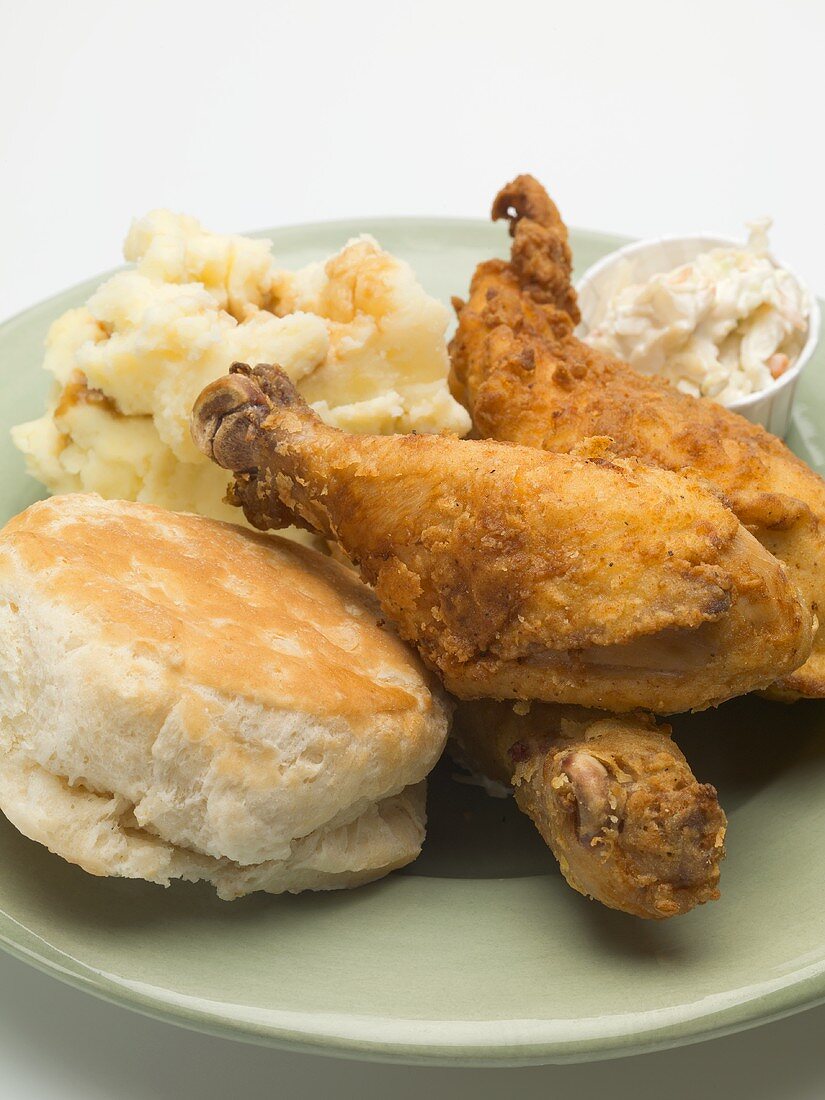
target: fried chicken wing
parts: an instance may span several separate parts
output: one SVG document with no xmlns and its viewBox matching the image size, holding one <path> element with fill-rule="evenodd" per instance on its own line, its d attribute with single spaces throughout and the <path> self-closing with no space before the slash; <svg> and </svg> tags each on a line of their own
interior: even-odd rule
<svg viewBox="0 0 825 1100">
<path fill-rule="evenodd" d="M 299 524 L 337 543 L 375 589 L 385 612 L 458 696 L 575 702 L 620 711 L 642 707 L 661 712 L 701 708 L 766 684 L 800 664 L 809 652 L 812 623 L 782 568 L 711 493 L 695 481 L 627 459 L 558 455 L 502 443 L 427 436 L 358 437 L 323 424 L 277 367 L 234 364 L 231 374 L 207 387 L 194 406 L 192 429 L 196 444 L 218 464 L 236 472 L 229 497 L 261 529 Z"/>
<path fill-rule="evenodd" d="M 590 436 L 608 436 L 615 453 L 674 471 L 691 470 L 716 485 L 739 518 L 785 566 L 812 613 L 823 618 L 810 659 L 798 669 L 779 678 L 772 691 L 782 697 L 825 697 L 825 482 L 774 436 L 711 400 L 682 395 L 666 381 L 637 373 L 630 366 L 582 343 L 573 332 L 579 316 L 571 280 L 571 261 L 565 226 L 543 189 L 531 176 L 521 176 L 505 187 L 493 203 L 493 218 L 508 217 L 513 240 L 511 261 L 492 260 L 477 267 L 466 304 L 456 300 L 459 325 L 451 346 L 453 391 L 471 413 L 477 435 L 560 452 L 574 451 Z"/>
<path fill-rule="evenodd" d="M 612 716 L 578 707 L 534 703 L 525 715 L 515 713 L 511 703 L 480 701 L 458 705 L 453 728 L 454 757 L 473 770 L 512 786 L 517 804 L 533 821 L 558 860 L 566 881 L 576 890 L 612 908 L 646 918 L 660 919 L 678 915 L 718 897 L 719 863 L 723 857 L 726 820 L 712 785 L 698 783 L 681 751 L 671 739 L 669 728 L 642 714 Z"/>
</svg>

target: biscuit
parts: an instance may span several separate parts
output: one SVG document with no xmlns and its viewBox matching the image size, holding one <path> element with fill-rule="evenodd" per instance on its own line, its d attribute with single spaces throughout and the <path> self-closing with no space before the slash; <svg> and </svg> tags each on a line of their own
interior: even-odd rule
<svg viewBox="0 0 825 1100">
<path fill-rule="evenodd" d="M 144 878 L 165 884 L 175 877 L 213 881 L 221 896 L 350 886 L 373 879 L 416 858 L 424 835 L 424 779 L 442 751 L 449 724 L 449 705 L 417 658 L 381 620 L 376 601 L 350 571 L 304 546 L 204 518 L 91 495 L 72 494 L 37 503 L 0 531 L 0 808 L 22 832 L 91 872 Z"/>
</svg>

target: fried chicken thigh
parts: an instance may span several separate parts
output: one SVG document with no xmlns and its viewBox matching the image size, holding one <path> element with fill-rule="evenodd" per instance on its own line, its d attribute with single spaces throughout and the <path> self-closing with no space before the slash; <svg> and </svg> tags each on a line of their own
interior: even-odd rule
<svg viewBox="0 0 825 1100">
<path fill-rule="evenodd" d="M 717 487 L 738 517 L 771 553 L 783 562 L 812 614 L 823 619 L 809 660 L 797 670 L 779 676 L 771 692 L 780 697 L 825 697 L 825 483 L 777 438 L 715 402 L 681 394 L 664 380 L 639 374 L 628 365 L 582 343 L 573 332 L 579 316 L 571 280 L 571 258 L 565 225 L 541 186 L 530 176 L 519 176 L 495 198 L 492 218 L 508 217 L 513 239 L 511 261 L 491 260 L 477 267 L 466 304 L 456 300 L 459 325 L 451 346 L 453 391 L 471 413 L 477 435 L 562 453 L 573 451 L 591 436 L 607 436 L 616 455 L 637 458 L 661 468 L 697 473 Z"/>
<path fill-rule="evenodd" d="M 459 704 L 455 717 L 453 754 L 458 761 L 490 778 L 512 785 L 517 805 L 531 818 L 556 857 L 566 880 L 574 889 L 610 907 L 645 918 L 661 919 L 677 915 L 718 897 L 719 863 L 723 857 L 726 821 L 712 786 L 698 782 L 670 735 L 670 729 L 641 714 L 612 716 L 578 707 L 534 704 L 525 715 L 515 713 L 511 704 L 483 701 Z"/>
<path fill-rule="evenodd" d="M 230 374 L 207 387 L 194 406 L 192 427 L 194 440 L 212 460 L 236 473 L 229 495 L 255 527 L 265 529 L 297 524 L 336 542 L 374 588 L 386 614 L 460 698 L 488 697 L 573 702 L 620 712 L 642 707 L 663 713 L 702 708 L 769 683 L 798 666 L 808 655 L 813 624 L 783 569 L 713 494 L 695 480 L 628 459 L 607 457 L 591 444 L 590 459 L 494 442 L 430 436 L 357 436 L 327 426 L 305 403 L 283 372 L 274 367 L 234 365 Z"/>
</svg>

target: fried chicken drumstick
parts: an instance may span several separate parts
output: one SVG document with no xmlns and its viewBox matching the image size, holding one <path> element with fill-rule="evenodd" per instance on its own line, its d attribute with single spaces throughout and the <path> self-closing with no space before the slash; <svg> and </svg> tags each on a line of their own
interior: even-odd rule
<svg viewBox="0 0 825 1100">
<path fill-rule="evenodd" d="M 809 653 L 812 622 L 781 567 L 712 494 L 695 481 L 627 459 L 587 459 L 493 442 L 430 436 L 357 436 L 329 427 L 308 407 L 283 372 L 271 366 L 234 365 L 230 374 L 207 387 L 194 405 L 192 435 L 204 453 L 236 474 L 229 495 L 258 529 L 302 526 L 336 542 L 375 590 L 386 614 L 460 698 L 490 697 L 572 702 L 621 712 L 641 707 L 663 713 L 702 708 L 764 685 L 799 665 Z"/>
<path fill-rule="evenodd" d="M 612 908 L 645 918 L 662 919 L 677 915 L 718 897 L 719 864 L 724 855 L 726 821 L 712 786 L 698 783 L 668 729 L 644 714 L 613 716 L 583 708 L 534 704 L 526 715 L 516 714 L 509 703 L 483 701 L 459 704 L 453 728 L 456 759 L 488 777 L 512 785 L 518 807 L 531 818 L 556 857 L 567 882 L 576 890 Z"/>
<path fill-rule="evenodd" d="M 493 204 L 492 219 L 508 218 L 513 239 L 511 261 L 491 260 L 477 267 L 466 303 L 455 300 L 460 325 L 451 346 L 453 392 L 471 412 L 477 435 L 562 453 L 571 451 L 591 436 L 609 436 L 615 453 L 670 470 L 691 470 L 716 485 L 739 518 L 769 551 L 782 561 L 813 615 L 823 619 L 808 662 L 788 674 L 779 674 L 771 693 L 780 697 L 825 697 L 825 482 L 774 436 L 711 400 L 684 396 L 664 380 L 639 374 L 629 366 L 584 344 L 573 334 L 579 315 L 571 279 L 571 257 L 565 225 L 541 185 L 530 176 L 520 176 L 501 191 Z"/>
</svg>

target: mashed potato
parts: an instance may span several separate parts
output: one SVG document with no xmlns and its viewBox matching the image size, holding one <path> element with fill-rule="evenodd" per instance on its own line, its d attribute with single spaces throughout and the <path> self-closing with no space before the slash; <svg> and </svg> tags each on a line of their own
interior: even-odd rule
<svg viewBox="0 0 825 1100">
<path fill-rule="evenodd" d="M 223 502 L 228 476 L 197 451 L 189 436 L 189 413 L 198 393 L 236 360 L 279 363 L 326 421 L 351 431 L 381 434 L 409 431 L 467 433 L 470 425 L 466 411 L 452 399 L 447 386 L 446 308 L 423 291 L 409 266 L 381 249 L 371 237 L 356 238 L 328 260 L 294 272 L 277 269 L 269 241 L 208 233 L 192 218 L 157 210 L 132 225 L 123 254 L 137 266 L 107 280 L 81 308 L 69 311 L 54 323 L 47 338 L 44 366 L 56 379 L 45 416 L 13 429 L 14 442 L 25 453 L 30 472 L 54 492 L 87 491 L 238 521 L 241 514 Z"/>
</svg>

